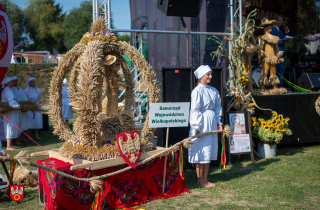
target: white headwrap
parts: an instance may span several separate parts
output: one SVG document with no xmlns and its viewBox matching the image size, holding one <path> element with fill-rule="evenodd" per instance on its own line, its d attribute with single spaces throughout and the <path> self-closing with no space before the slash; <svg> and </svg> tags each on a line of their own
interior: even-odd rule
<svg viewBox="0 0 320 210">
<path fill-rule="evenodd" d="M 26 82 L 26 84 L 29 88 L 30 86 L 29 85 L 30 81 L 35 80 L 35 78 L 31 77 L 30 76 Z"/>
<path fill-rule="evenodd" d="M 17 80 L 17 77 L 15 76 L 10 77 L 13 79 L 11 80 Z"/>
<path fill-rule="evenodd" d="M 194 73 L 197 79 L 201 79 L 202 77 L 203 76 L 207 73 L 212 71 L 210 67 L 207 65 L 202 65 L 198 67 Z"/>
<path fill-rule="evenodd" d="M 64 86 L 68 85 L 67 84 L 67 80 L 68 79 L 64 78 L 63 83 Z"/>
<path fill-rule="evenodd" d="M 3 79 L 3 80 L 1 83 L 3 89 L 7 83 L 13 80 L 12 77 L 5 77 L 7 78 Z"/>
</svg>

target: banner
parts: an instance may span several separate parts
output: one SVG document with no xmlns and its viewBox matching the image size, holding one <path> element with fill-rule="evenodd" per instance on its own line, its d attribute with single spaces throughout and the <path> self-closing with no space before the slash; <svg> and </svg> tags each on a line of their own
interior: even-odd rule
<svg viewBox="0 0 320 210">
<path fill-rule="evenodd" d="M 10 64 L 12 58 L 13 48 L 13 42 L 12 38 L 13 38 L 11 25 L 9 21 L 8 17 L 3 8 L 1 4 L 0 5 L 0 82 L 2 81 L 7 71 Z"/>
<path fill-rule="evenodd" d="M 189 115 L 189 111 L 190 103 L 188 102 L 181 102 L 179 103 L 152 103 L 150 104 L 149 117 L 149 128 L 174 127 L 187 127 L 188 125 Z"/>
</svg>

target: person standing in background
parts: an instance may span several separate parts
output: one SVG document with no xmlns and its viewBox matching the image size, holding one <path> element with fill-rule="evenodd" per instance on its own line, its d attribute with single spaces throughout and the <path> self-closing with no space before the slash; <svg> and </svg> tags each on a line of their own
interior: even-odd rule
<svg viewBox="0 0 320 210">
<path fill-rule="evenodd" d="M 70 101 L 71 103 L 69 96 L 69 88 L 67 86 L 67 80 L 66 77 L 63 81 L 62 94 L 62 113 L 64 118 L 66 122 L 67 125 L 68 123 L 68 122 L 71 118 L 72 120 L 72 107 L 70 105 Z"/>
<path fill-rule="evenodd" d="M 19 113 L 19 128 L 26 133 L 28 134 L 26 135 L 30 135 L 29 133 L 30 125 L 30 121 L 29 116 L 27 110 L 20 110 Z M 11 78 L 13 79 L 13 86 L 11 89 L 13 92 L 15 97 L 18 102 L 23 101 L 27 101 L 28 99 L 25 94 L 22 88 L 21 88 L 17 86 L 18 82 L 18 80 L 16 76 L 12 76 Z M 27 140 L 25 138 L 23 133 L 21 133 L 20 138 L 21 141 L 27 142 Z"/>
<path fill-rule="evenodd" d="M 220 95 L 217 89 L 209 85 L 212 78 L 212 69 L 207 65 L 201 65 L 194 73 L 198 81 L 198 85 L 193 90 L 191 94 L 190 124 L 189 137 L 199 134 L 215 130 L 222 130 L 222 124 L 220 123 L 222 111 Z M 217 160 L 218 148 L 218 133 L 209 135 L 193 139 L 192 140 L 193 144 L 188 150 L 188 161 L 196 165 L 196 170 L 198 179 L 197 183 L 203 187 L 215 187 L 216 185 L 207 180 L 208 173 L 211 160 Z"/>
<path fill-rule="evenodd" d="M 25 89 L 24 92 L 27 97 L 29 101 L 33 102 L 39 105 L 40 108 L 40 104 L 39 102 L 41 95 L 40 89 L 36 88 L 36 85 L 35 78 L 31 77 L 26 81 L 28 88 Z M 38 134 L 39 133 L 39 129 L 42 129 L 43 127 L 43 123 L 42 112 L 34 112 L 28 111 L 29 118 L 31 122 L 31 124 L 30 128 L 34 130 L 35 135 L 36 139 L 41 139 Z"/>
<path fill-rule="evenodd" d="M 3 85 L 4 90 L 3 88 L 1 95 L 1 102 L 7 102 L 14 110 L 7 113 L 3 114 L 3 122 L 4 132 L 6 136 L 7 142 L 7 150 L 16 150 L 13 146 L 13 139 L 16 139 L 16 145 L 21 145 L 21 144 L 18 138 L 19 136 L 19 131 L 17 127 L 15 127 L 19 125 L 19 113 L 20 105 L 16 100 L 13 92 L 11 89 L 13 86 L 13 82 L 11 77 L 7 77 L 2 81 L 1 85 Z"/>
<path fill-rule="evenodd" d="M 271 33 L 270 31 L 270 34 L 274 35 L 279 37 L 278 45 L 279 47 L 279 51 L 285 51 L 285 40 L 284 40 L 287 34 L 288 36 L 289 32 L 289 28 L 283 24 L 283 20 L 281 16 L 277 16 L 275 17 L 276 23 L 273 25 Z M 283 76 L 284 72 L 284 62 L 280 62 L 279 64 L 276 64 L 276 71 Z M 279 83 L 278 87 L 283 87 L 283 80 L 279 75 L 280 85 Z M 284 25 L 285 33 L 279 28 Z M 286 53 L 283 53 L 282 58 L 284 58 L 285 54 Z"/>
</svg>

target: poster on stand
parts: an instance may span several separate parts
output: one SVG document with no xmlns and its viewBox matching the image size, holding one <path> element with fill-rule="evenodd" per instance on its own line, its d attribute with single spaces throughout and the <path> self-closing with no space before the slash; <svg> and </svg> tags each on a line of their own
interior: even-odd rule
<svg viewBox="0 0 320 210">
<path fill-rule="evenodd" d="M 233 134 L 233 135 L 237 135 L 246 134 L 245 116 L 244 113 L 230 113 L 229 116 L 230 127 Z"/>
<path fill-rule="evenodd" d="M 248 134 L 244 134 L 242 135 L 231 135 L 229 139 L 230 151 L 230 153 L 244 153 L 251 152 L 250 135 Z"/>
</svg>

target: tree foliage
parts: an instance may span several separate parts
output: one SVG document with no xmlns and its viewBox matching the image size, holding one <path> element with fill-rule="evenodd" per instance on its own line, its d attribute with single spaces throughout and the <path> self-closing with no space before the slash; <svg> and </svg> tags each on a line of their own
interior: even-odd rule
<svg viewBox="0 0 320 210">
<path fill-rule="evenodd" d="M 58 3 L 57 5 L 54 0 L 29 0 L 29 4 L 25 11 L 28 23 L 26 28 L 29 36 L 33 43 L 33 47 L 38 50 L 47 50 L 52 51 L 54 47 L 60 52 L 65 52 L 66 49 L 64 45 L 64 31 L 63 22 L 66 14 L 62 12 L 62 6 Z"/>
<path fill-rule="evenodd" d="M 320 27 L 320 24 L 319 7 L 315 4 L 320 1 L 320 0 L 298 0 L 298 18 L 297 25 L 299 37 L 295 37 L 286 44 L 286 58 L 297 59 L 302 60 L 307 52 L 307 50 L 304 44 L 308 43 L 308 41 L 302 38 L 311 34 L 318 33 L 320 32 L 319 25 Z"/>
<path fill-rule="evenodd" d="M 72 48 L 74 45 L 78 43 L 84 34 L 85 33 L 90 30 L 90 26 L 92 22 L 92 1 L 83 1 L 80 6 L 79 8 L 75 8 L 70 11 L 68 15 L 66 15 L 64 23 L 64 44 L 68 50 Z"/>
<path fill-rule="evenodd" d="M 22 9 L 16 5 L 17 4 L 11 2 L 8 0 L 0 0 L 0 3 L 6 12 L 8 16 L 12 29 L 13 34 L 13 38 L 14 46 L 15 46 L 19 44 L 25 40 L 25 38 L 23 35 L 25 31 L 25 26 L 26 22 L 25 15 Z"/>
</svg>

